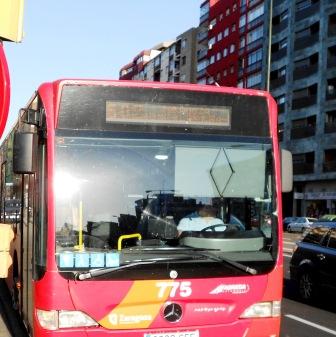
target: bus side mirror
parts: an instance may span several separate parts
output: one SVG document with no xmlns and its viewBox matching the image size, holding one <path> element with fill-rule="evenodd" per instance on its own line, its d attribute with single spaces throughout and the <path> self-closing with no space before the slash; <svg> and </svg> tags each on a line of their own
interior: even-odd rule
<svg viewBox="0 0 336 337">
<path fill-rule="evenodd" d="M 290 151 L 281 149 L 281 168 L 282 188 L 282 192 L 291 192 L 293 187 L 293 166 L 292 155 Z"/>
<path fill-rule="evenodd" d="M 14 135 L 13 158 L 13 172 L 17 174 L 31 174 L 36 172 L 36 159 L 37 139 L 37 135 L 33 133 L 26 133 L 16 132 Z"/>
</svg>

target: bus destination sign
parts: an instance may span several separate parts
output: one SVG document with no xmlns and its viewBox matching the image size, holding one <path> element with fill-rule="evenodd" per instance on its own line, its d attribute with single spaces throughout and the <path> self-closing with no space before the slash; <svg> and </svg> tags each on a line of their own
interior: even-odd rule
<svg viewBox="0 0 336 337">
<path fill-rule="evenodd" d="M 106 122 L 111 123 L 141 124 L 187 126 L 210 127 L 216 127 L 230 129 L 231 125 L 231 107 L 225 106 L 209 106 L 202 105 L 157 103 L 128 101 L 108 100 L 106 103 Z"/>
</svg>

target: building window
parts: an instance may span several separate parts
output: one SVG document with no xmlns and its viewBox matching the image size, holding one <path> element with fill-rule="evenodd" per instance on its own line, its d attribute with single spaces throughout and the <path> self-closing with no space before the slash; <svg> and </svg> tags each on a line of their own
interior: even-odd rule
<svg viewBox="0 0 336 337">
<path fill-rule="evenodd" d="M 288 9 L 287 9 L 280 14 L 280 22 L 281 22 L 288 18 Z"/>
<path fill-rule="evenodd" d="M 227 75 L 227 69 L 224 69 L 223 74 L 224 77 L 228 76 Z"/>
<path fill-rule="evenodd" d="M 235 49 L 235 44 L 231 44 L 230 47 L 230 54 L 234 53 Z"/>
<path fill-rule="evenodd" d="M 231 32 L 235 32 L 236 30 L 236 26 L 237 25 L 233 24 L 231 30 Z"/>
<path fill-rule="evenodd" d="M 301 1 L 297 1 L 296 6 L 296 11 L 300 11 L 305 9 L 311 6 L 311 2 L 313 1 L 310 0 L 299 0 Z"/>
<path fill-rule="evenodd" d="M 233 10 L 234 13 L 237 9 L 237 6 L 236 2 L 233 6 L 232 10 Z"/>
<path fill-rule="evenodd" d="M 222 12 L 219 17 L 219 21 L 222 21 L 224 16 Z"/>
<path fill-rule="evenodd" d="M 287 38 L 284 39 L 279 42 L 279 50 L 287 47 Z"/>
<path fill-rule="evenodd" d="M 263 37 L 263 26 L 261 26 L 251 31 L 247 34 L 247 43 L 249 44 Z"/>
<path fill-rule="evenodd" d="M 216 40 L 216 37 L 213 37 L 209 39 L 208 44 L 208 45 L 212 45 L 215 44 Z"/>
<path fill-rule="evenodd" d="M 204 60 L 200 62 L 197 64 L 197 72 L 199 72 L 205 69 L 206 69 L 206 68 L 208 65 L 208 60 Z"/>
<path fill-rule="evenodd" d="M 220 32 L 217 36 L 217 41 L 221 41 L 222 39 L 222 32 Z"/>
<path fill-rule="evenodd" d="M 230 73 L 233 74 L 235 69 L 233 65 L 230 67 Z"/>
<path fill-rule="evenodd" d="M 226 57 L 228 54 L 228 49 L 226 48 L 224 48 L 223 53 L 223 57 Z"/>
<path fill-rule="evenodd" d="M 184 49 L 186 48 L 187 44 L 187 39 L 183 39 L 181 42 L 181 48 Z"/>
<path fill-rule="evenodd" d="M 245 46 L 245 37 L 241 37 L 240 42 L 240 48 L 244 48 Z"/>
<path fill-rule="evenodd" d="M 212 76 L 207 79 L 208 84 L 213 84 L 215 82 L 213 77 Z"/>
<path fill-rule="evenodd" d="M 200 84 L 205 85 L 206 83 L 206 78 L 202 78 L 198 80 L 197 83 Z"/>
<path fill-rule="evenodd" d="M 281 95 L 275 98 L 275 99 L 278 105 L 283 104 L 285 103 L 286 99 L 285 95 Z"/>
<path fill-rule="evenodd" d="M 244 15 L 240 17 L 239 24 L 239 28 L 241 28 L 245 26 L 246 24 L 246 16 Z"/>
<path fill-rule="evenodd" d="M 286 75 L 286 67 L 283 67 L 279 69 L 278 72 L 278 76 L 281 77 Z"/>
<path fill-rule="evenodd" d="M 186 56 L 183 56 L 182 59 L 182 65 L 185 65 L 186 63 Z"/>
<path fill-rule="evenodd" d="M 229 28 L 226 28 L 224 31 L 224 37 L 227 37 L 229 34 Z"/>
<path fill-rule="evenodd" d="M 209 2 L 205 3 L 201 8 L 200 6 L 200 17 L 201 17 L 209 13 L 210 5 L 210 3 Z"/>
<path fill-rule="evenodd" d="M 247 78 L 247 86 L 248 88 L 253 87 L 261 83 L 261 73 L 257 73 L 252 75 L 248 77 Z"/>
<path fill-rule="evenodd" d="M 248 12 L 247 18 L 247 22 L 249 23 L 253 21 L 264 14 L 264 3 L 262 3 L 262 4 L 258 6 L 252 10 Z"/>
<path fill-rule="evenodd" d="M 216 60 L 219 61 L 220 60 L 222 55 L 221 54 L 219 51 L 216 56 Z"/>
<path fill-rule="evenodd" d="M 212 20 L 211 21 L 209 25 L 209 28 L 210 30 L 215 27 L 216 23 L 216 18 Z"/>
<path fill-rule="evenodd" d="M 262 50 L 261 48 L 257 50 L 248 55 L 248 65 L 250 65 L 262 60 Z"/>
<path fill-rule="evenodd" d="M 210 62 L 208 63 L 213 64 L 215 61 L 215 57 L 213 54 L 210 58 Z"/>
<path fill-rule="evenodd" d="M 226 11 L 226 16 L 229 16 L 230 14 L 230 8 L 227 8 Z"/>
</svg>

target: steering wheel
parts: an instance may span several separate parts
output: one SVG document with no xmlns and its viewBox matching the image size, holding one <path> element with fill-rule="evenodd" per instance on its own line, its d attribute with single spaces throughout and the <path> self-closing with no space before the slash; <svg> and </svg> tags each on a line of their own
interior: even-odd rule
<svg viewBox="0 0 336 337">
<path fill-rule="evenodd" d="M 224 230 L 221 231 L 225 231 L 227 229 L 228 225 L 226 224 L 216 224 L 214 225 L 208 226 L 202 229 L 201 232 L 211 231 L 212 232 L 217 232 L 216 229 L 217 228 L 221 227 L 225 227 Z"/>
</svg>

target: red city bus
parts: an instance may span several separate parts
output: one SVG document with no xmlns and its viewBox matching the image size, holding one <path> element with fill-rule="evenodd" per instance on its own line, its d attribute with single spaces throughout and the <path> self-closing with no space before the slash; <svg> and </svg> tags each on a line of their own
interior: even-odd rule
<svg viewBox="0 0 336 337">
<path fill-rule="evenodd" d="M 291 188 L 291 158 L 288 152 L 282 152 L 282 184 L 278 141 L 276 104 L 269 94 L 259 91 L 196 85 L 122 81 L 84 80 L 60 80 L 41 85 L 28 104 L 21 112 L 16 126 L 1 146 L 1 222 L 9 224 L 15 234 L 11 244 L 12 265 L 9 269 L 7 281 L 15 306 L 19 311 L 30 335 L 35 337 L 58 336 L 84 337 L 123 336 L 160 337 L 209 337 L 218 336 L 271 337 L 279 335 L 283 274 L 281 192 Z"/>
</svg>

